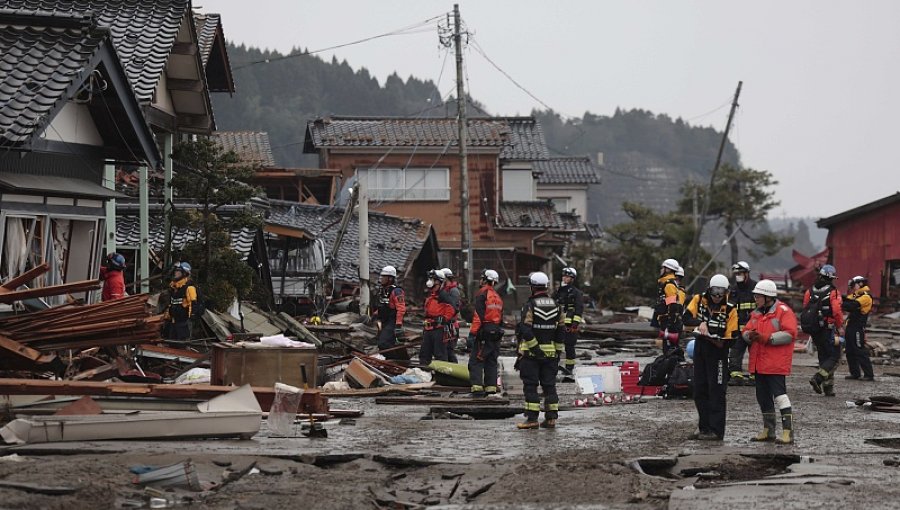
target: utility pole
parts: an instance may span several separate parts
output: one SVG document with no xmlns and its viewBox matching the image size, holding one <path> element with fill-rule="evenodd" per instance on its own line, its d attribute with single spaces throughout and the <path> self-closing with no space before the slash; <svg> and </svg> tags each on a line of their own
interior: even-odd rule
<svg viewBox="0 0 900 510">
<path fill-rule="evenodd" d="M 701 234 L 706 221 L 712 192 L 717 172 L 721 164 L 721 160 L 735 112 L 738 106 L 738 101 L 742 86 L 742 81 L 739 81 L 733 100 L 725 129 L 719 147 L 715 164 L 711 173 L 709 185 L 704 197 L 702 210 L 695 231 L 688 258 L 688 265 L 692 270 L 695 266 L 695 261 L 700 242 Z"/>
<path fill-rule="evenodd" d="M 369 316 L 370 298 L 370 293 L 369 280 L 370 276 L 369 259 L 368 205 L 367 174 L 366 177 L 358 180 L 357 193 L 358 191 L 358 235 L 359 257 L 360 296 L 359 307 L 359 313 L 365 316 Z"/>
<path fill-rule="evenodd" d="M 461 21 L 458 3 L 454 5 L 454 33 L 453 37 L 455 49 L 457 81 L 458 133 L 460 168 L 461 234 L 461 254 L 463 258 L 463 267 L 466 295 L 471 297 L 473 293 L 473 256 L 471 242 L 471 234 L 469 212 L 469 189 L 467 161 L 467 135 L 466 98 L 464 85 Z"/>
</svg>

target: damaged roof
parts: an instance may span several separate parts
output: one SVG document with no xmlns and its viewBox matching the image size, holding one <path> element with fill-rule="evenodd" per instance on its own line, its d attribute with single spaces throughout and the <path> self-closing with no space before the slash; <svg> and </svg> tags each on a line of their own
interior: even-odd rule
<svg viewBox="0 0 900 510">
<path fill-rule="evenodd" d="M 493 119 L 504 121 L 510 126 L 510 144 L 503 148 L 500 155 L 501 160 L 515 160 L 530 161 L 543 160 L 549 158 L 549 152 L 541 125 L 534 117 L 508 117 Z"/>
<path fill-rule="evenodd" d="M 573 231 L 584 230 L 584 225 L 575 214 L 557 212 L 553 203 L 549 201 L 509 201 L 500 203 L 497 228 L 523 229 L 547 229 Z"/>
<path fill-rule="evenodd" d="M 412 265 L 422 248 L 431 240 L 437 243 L 432 226 L 417 219 L 409 219 L 370 211 L 368 220 L 369 228 L 369 245 L 370 273 L 388 265 L 396 266 L 400 274 L 405 275 L 411 269 Z M 325 245 L 326 251 L 330 251 L 336 238 L 338 229 L 344 210 L 340 207 L 312 205 L 276 200 L 269 200 L 270 208 L 266 223 L 272 225 L 300 229 L 323 241 Z M 334 270 L 336 278 L 346 281 L 358 281 L 358 222 L 355 214 L 350 221 L 337 257 Z"/>
<path fill-rule="evenodd" d="M 218 131 L 213 134 L 213 139 L 226 151 L 233 151 L 243 163 L 257 168 L 272 167 L 276 166 L 272 152 L 268 134 L 264 132 L 248 131 Z"/>
<path fill-rule="evenodd" d="M 110 30 L 117 53 L 122 62 L 137 97 L 143 103 L 149 103 L 166 64 L 184 15 L 189 8 L 190 0 L 2 0 L 0 8 L 25 11 L 38 11 L 79 15 L 92 14 L 96 17 L 98 25 L 106 27 Z"/>
<path fill-rule="evenodd" d="M 116 243 L 120 246 L 140 246 L 140 229 L 139 208 L 136 203 L 123 203 L 119 202 L 116 209 Z M 157 252 L 162 251 L 165 247 L 166 235 L 164 217 L 162 213 L 162 204 L 151 204 L 149 219 L 149 242 L 151 250 Z M 260 230 L 256 228 L 245 228 L 231 232 L 231 247 L 246 261 L 253 247 L 256 236 Z M 173 227 L 171 233 L 173 250 L 181 250 L 186 244 L 199 238 L 199 232 L 183 227 Z M 175 208 L 199 208 L 198 204 L 182 204 L 175 204 Z M 243 209 L 244 205 L 232 207 Z"/>
<path fill-rule="evenodd" d="M 534 167 L 535 171 L 539 172 L 538 184 L 596 184 L 601 182 L 597 169 L 588 157 L 559 157 L 535 162 Z"/>
<path fill-rule="evenodd" d="M 331 117 L 308 122 L 305 152 L 311 152 L 316 149 L 338 147 L 435 147 L 456 146 L 458 141 L 457 121 L 453 118 L 365 118 Z M 510 127 L 507 122 L 487 119 L 472 119 L 468 121 L 467 145 L 474 147 L 494 147 L 501 148 L 509 144 Z"/>
</svg>

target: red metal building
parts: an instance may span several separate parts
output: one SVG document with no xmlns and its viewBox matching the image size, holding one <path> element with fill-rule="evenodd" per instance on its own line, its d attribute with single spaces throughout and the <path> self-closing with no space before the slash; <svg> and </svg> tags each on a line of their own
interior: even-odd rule
<svg viewBox="0 0 900 510">
<path fill-rule="evenodd" d="M 821 219 L 817 223 L 818 227 L 829 229 L 826 244 L 831 251 L 830 262 L 835 266 L 842 281 L 846 281 L 857 275 L 866 276 L 869 280 L 873 296 L 880 299 L 882 305 L 892 303 L 895 307 L 900 296 L 900 191 L 892 195 L 833 216 Z"/>
</svg>

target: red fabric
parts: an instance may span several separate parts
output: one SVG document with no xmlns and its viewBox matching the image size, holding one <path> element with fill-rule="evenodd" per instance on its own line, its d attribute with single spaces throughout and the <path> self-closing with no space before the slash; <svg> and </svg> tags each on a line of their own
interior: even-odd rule
<svg viewBox="0 0 900 510">
<path fill-rule="evenodd" d="M 389 308 L 396 310 L 396 316 L 395 325 L 402 326 L 404 316 L 406 312 L 405 297 L 405 293 L 401 288 L 397 287 L 391 293 L 389 299 Z"/>
<path fill-rule="evenodd" d="M 451 304 L 439 301 L 439 289 L 435 287 L 426 298 L 424 308 L 426 318 L 431 319 L 435 319 L 442 316 L 447 324 L 456 316 L 456 311 Z"/>
<path fill-rule="evenodd" d="M 125 286 L 123 271 L 111 270 L 106 267 L 100 267 L 100 278 L 104 281 L 101 296 L 102 301 L 106 301 L 123 298 L 125 295 Z"/>
<path fill-rule="evenodd" d="M 483 312 L 484 318 L 484 323 L 490 323 L 498 325 L 501 324 L 503 304 L 502 299 L 493 287 L 489 285 L 484 285 L 480 290 L 479 294 L 476 298 L 475 307 L 475 311 L 470 330 L 471 334 L 477 334 L 483 323 L 481 316 Z"/>
<path fill-rule="evenodd" d="M 840 329 L 843 325 L 844 320 L 843 315 L 841 312 L 843 299 L 840 293 L 834 287 L 830 293 L 829 297 L 832 314 L 830 317 L 824 317 L 826 323 L 834 325 L 836 329 Z M 805 308 L 810 299 L 810 290 L 806 290 L 804 294 L 803 307 Z"/>
<path fill-rule="evenodd" d="M 797 318 L 793 311 L 787 305 L 780 301 L 776 301 L 772 311 L 763 314 L 758 309 L 753 312 L 743 332 L 747 333 L 755 331 L 762 337 L 760 341 L 755 341 L 750 345 L 749 368 L 751 374 L 782 375 L 790 375 L 793 352 L 793 342 L 782 345 L 774 346 L 767 342 L 772 334 L 778 331 L 784 331 L 789 333 L 794 341 L 796 340 L 798 329 Z"/>
</svg>

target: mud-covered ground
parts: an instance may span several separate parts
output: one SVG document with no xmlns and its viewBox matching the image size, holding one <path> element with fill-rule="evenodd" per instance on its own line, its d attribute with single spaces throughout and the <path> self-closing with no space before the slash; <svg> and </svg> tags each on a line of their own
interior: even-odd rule
<svg viewBox="0 0 900 510">
<path fill-rule="evenodd" d="M 375 405 L 371 399 L 334 400 L 333 407 L 364 409 L 364 417 L 328 423 L 328 439 L 270 438 L 265 429 L 251 441 L 113 442 L 65 443 L 6 448 L 0 461 L 0 480 L 79 488 L 72 494 L 52 496 L 0 488 L 0 508 L 121 508 L 147 503 L 148 494 L 132 483 L 131 465 L 161 466 L 191 458 L 204 482 L 221 484 L 224 471 L 238 471 L 254 462 L 260 471 L 203 492 L 175 491 L 161 495 L 182 507 L 213 508 L 416 508 L 422 506 L 453 508 L 705 508 L 720 505 L 778 509 L 854 507 L 887 508 L 900 502 L 900 467 L 885 466 L 883 461 L 900 455 L 900 439 L 881 447 L 866 439 L 900 438 L 900 414 L 875 413 L 848 407 L 846 401 L 873 395 L 900 395 L 900 378 L 881 376 L 883 367 L 876 367 L 876 383 L 844 381 L 845 369 L 839 370 L 836 399 L 814 394 L 806 381 L 812 373 L 812 358 L 804 353 L 795 357 L 795 371 L 787 385 L 794 407 L 797 441 L 793 447 L 749 442 L 761 426 L 753 387 L 730 387 L 728 398 L 728 428 L 724 443 L 687 441 L 696 424 L 693 401 L 652 400 L 638 404 L 621 404 L 563 412 L 557 430 L 519 431 L 514 426 L 519 417 L 502 420 L 422 420 L 429 407 Z M 574 384 L 562 384 L 562 404 L 575 400 Z M 519 380 L 510 379 L 511 398 L 518 400 Z M 636 464 L 636 458 L 660 456 Z"/>
</svg>

